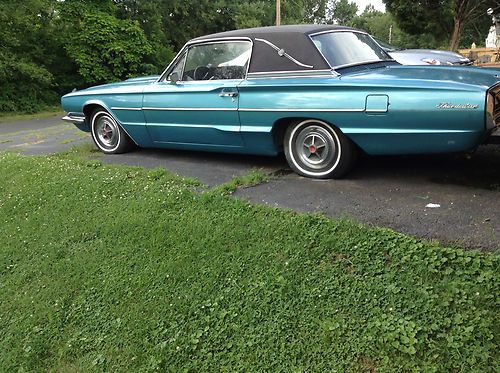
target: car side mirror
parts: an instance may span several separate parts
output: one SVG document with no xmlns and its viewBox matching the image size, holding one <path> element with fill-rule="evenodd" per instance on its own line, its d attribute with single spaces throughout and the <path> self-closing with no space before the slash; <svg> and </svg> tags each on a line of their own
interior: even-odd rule
<svg viewBox="0 0 500 373">
<path fill-rule="evenodd" d="M 174 72 L 169 75 L 169 80 L 171 83 L 172 84 L 176 84 L 179 80 L 179 74 L 176 72 Z"/>
</svg>

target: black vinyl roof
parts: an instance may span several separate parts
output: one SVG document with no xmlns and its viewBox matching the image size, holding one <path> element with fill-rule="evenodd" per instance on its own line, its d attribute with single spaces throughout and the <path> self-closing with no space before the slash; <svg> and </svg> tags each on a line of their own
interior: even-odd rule
<svg viewBox="0 0 500 373">
<path fill-rule="evenodd" d="M 347 26 L 329 25 L 305 24 L 300 25 L 294 25 L 272 26 L 235 30 L 212 34 L 195 38 L 191 40 L 191 42 L 205 39 L 233 37 L 247 37 L 252 38 L 259 37 L 266 35 L 284 33 L 289 34 L 301 34 L 308 35 L 320 32 L 332 30 L 356 30 Z"/>
<path fill-rule="evenodd" d="M 254 28 L 230 31 L 207 35 L 193 39 L 189 43 L 194 43 L 209 39 L 236 38 L 249 38 L 253 40 L 254 44 L 251 60 L 249 68 L 249 73 L 281 71 L 309 71 L 330 69 L 330 67 L 309 37 L 309 35 L 320 32 L 331 31 L 350 31 L 354 29 L 348 27 L 332 25 L 288 25 L 284 26 L 275 26 Z M 279 52 L 272 46 L 268 44 L 271 43 L 287 55 Z M 288 58 L 286 55 L 293 58 Z"/>
</svg>

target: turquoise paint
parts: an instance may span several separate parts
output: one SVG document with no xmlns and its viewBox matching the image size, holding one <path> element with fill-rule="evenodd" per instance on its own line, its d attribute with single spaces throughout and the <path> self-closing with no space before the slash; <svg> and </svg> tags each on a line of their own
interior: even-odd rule
<svg viewBox="0 0 500 373">
<path fill-rule="evenodd" d="M 391 66 L 346 73 L 342 75 L 275 78 L 271 76 L 256 79 L 207 81 L 174 84 L 156 81 L 157 77 L 140 78 L 91 88 L 63 96 L 62 105 L 66 112 L 82 112 L 88 104 L 97 104 L 110 111 L 139 146 L 146 147 L 160 147 L 274 155 L 280 150 L 280 144 L 275 144 L 273 133 L 277 122 L 281 120 L 316 118 L 334 124 L 368 154 L 406 154 L 456 152 L 469 150 L 480 144 L 487 134 L 485 127 L 485 104 L 486 90 L 500 81 L 500 70 L 435 66 Z M 470 104 L 478 108 L 438 109 L 441 102 L 456 105 Z M 218 95 L 229 92 L 239 93 L 234 97 L 222 97 Z"/>
<path fill-rule="evenodd" d="M 157 146 L 170 146 L 176 144 L 193 144 L 213 146 L 243 147 L 240 131 L 240 124 L 238 114 L 238 95 L 232 97 L 220 95 L 238 92 L 237 87 L 241 80 L 225 80 L 210 81 L 180 82 L 176 84 L 161 82 L 151 84 L 145 87 L 143 94 L 143 110 L 146 121 L 146 126 L 152 140 Z"/>
</svg>

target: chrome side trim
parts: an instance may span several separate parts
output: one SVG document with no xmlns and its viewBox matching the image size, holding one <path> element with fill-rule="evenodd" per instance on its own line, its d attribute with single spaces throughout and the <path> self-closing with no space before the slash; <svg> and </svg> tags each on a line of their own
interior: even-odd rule
<svg viewBox="0 0 500 373">
<path fill-rule="evenodd" d="M 194 143 L 179 142 L 163 141 L 154 141 L 154 143 L 163 144 L 170 144 L 178 146 L 180 145 L 183 146 L 190 146 L 192 149 L 193 147 L 200 148 L 208 148 L 206 147 L 215 148 L 222 148 L 220 149 L 228 148 L 232 148 L 237 149 L 243 147 L 240 145 L 222 145 L 214 144 Z"/>
<path fill-rule="evenodd" d="M 274 44 L 265 39 L 257 38 L 255 38 L 255 42 L 256 41 L 262 42 L 266 44 L 277 51 L 279 56 L 285 57 L 296 64 L 303 67 L 313 69 L 314 67 L 315 66 L 305 64 L 297 60 L 284 51 L 284 49 L 280 48 Z"/>
<path fill-rule="evenodd" d="M 272 131 L 272 126 L 241 126 L 240 128 L 240 132 L 244 132 L 263 133 L 268 133 Z"/>
<path fill-rule="evenodd" d="M 372 134 L 385 134 L 383 135 L 392 134 L 445 134 L 474 133 L 478 131 L 473 130 L 443 130 L 421 129 L 383 129 L 377 128 L 373 129 L 363 128 L 342 128 L 343 133 L 350 134 L 363 134 L 367 135 Z"/>
<path fill-rule="evenodd" d="M 348 108 L 344 109 L 326 109 L 322 108 L 314 109 L 287 108 L 240 108 L 239 111 L 242 112 L 363 112 L 365 111 L 364 107 L 363 109 Z"/>
<path fill-rule="evenodd" d="M 188 128 L 204 128 L 213 129 L 225 132 L 240 132 L 240 127 L 239 125 L 233 126 L 219 126 L 215 125 L 195 124 L 187 124 L 165 123 L 160 123 L 162 124 L 154 123 L 148 123 L 148 127 L 152 128 L 156 126 L 167 127 L 172 127 L 177 128 L 175 127 Z"/>
<path fill-rule="evenodd" d="M 236 111 L 239 109 L 235 108 L 179 108 L 181 107 L 171 108 L 151 107 L 143 107 L 142 110 L 161 111 Z"/>
<path fill-rule="evenodd" d="M 142 108 L 138 108 L 124 107 L 111 107 L 111 110 L 117 110 L 134 111 L 142 111 Z"/>
<path fill-rule="evenodd" d="M 327 109 L 323 108 L 313 109 L 287 108 L 221 108 L 187 108 L 175 107 L 171 108 L 151 107 L 143 107 L 142 109 L 132 108 L 134 109 L 124 108 L 113 108 L 111 109 L 124 110 L 138 110 L 161 111 L 231 111 L 254 112 L 364 112 L 366 109 L 356 109 L 352 108 L 340 109 L 342 108 L 334 109 Z M 367 112 L 371 112 L 380 112 L 375 110 L 374 110 L 373 110 Z M 387 112 L 385 111 L 379 111 L 382 112 Z"/>
</svg>

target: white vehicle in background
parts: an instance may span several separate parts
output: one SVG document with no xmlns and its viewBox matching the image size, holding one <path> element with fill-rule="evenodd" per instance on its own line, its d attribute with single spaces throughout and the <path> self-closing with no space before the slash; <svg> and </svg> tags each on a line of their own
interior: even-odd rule
<svg viewBox="0 0 500 373">
<path fill-rule="evenodd" d="M 469 59 L 457 53 L 451 51 L 424 49 L 402 49 L 388 44 L 377 38 L 375 38 L 378 44 L 396 61 L 404 65 L 436 65 L 459 66 L 467 66 L 472 65 L 473 62 Z"/>
</svg>

